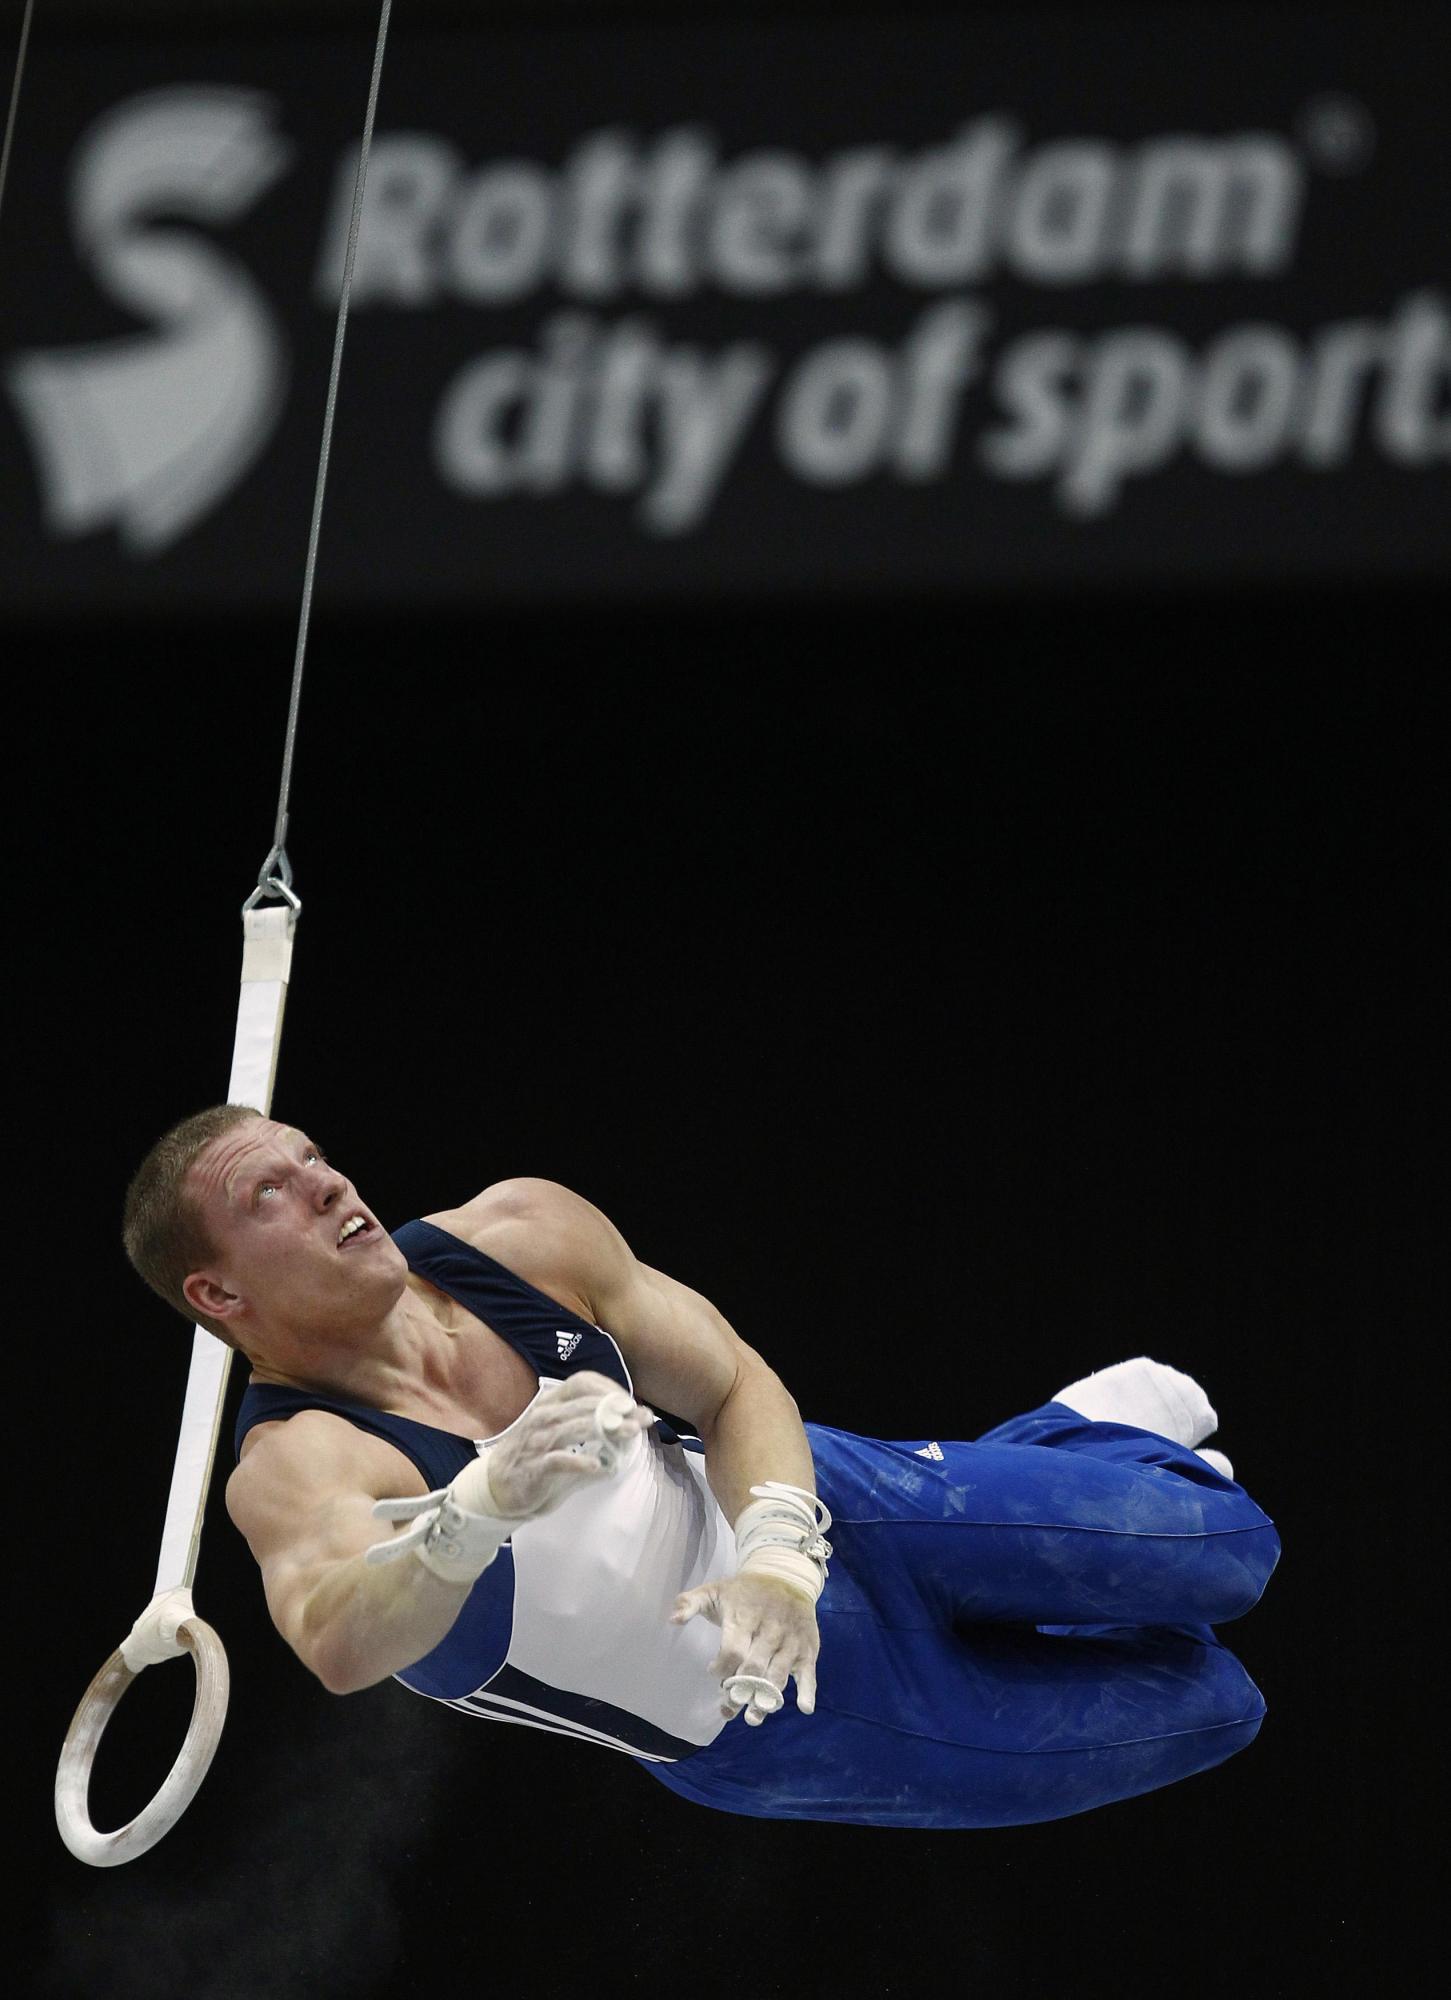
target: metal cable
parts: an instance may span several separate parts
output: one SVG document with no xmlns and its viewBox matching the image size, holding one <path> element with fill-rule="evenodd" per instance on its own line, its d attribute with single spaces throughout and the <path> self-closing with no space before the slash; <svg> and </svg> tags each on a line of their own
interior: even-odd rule
<svg viewBox="0 0 1451 2000">
<path fill-rule="evenodd" d="M 0 147 L 0 210 L 3 210 L 3 200 L 12 142 L 17 116 L 21 84 L 26 58 L 34 1 L 27 0 L 22 24 L 13 83 L 3 143 Z"/>
<path fill-rule="evenodd" d="M 367 167 L 391 10 L 391 0 L 383 0 L 368 101 L 354 189 L 311 524 L 273 847 L 258 875 L 258 889 L 244 907 L 251 907 L 264 891 L 285 895 L 289 902 L 297 903 L 290 894 L 291 870 L 285 850 L 291 778 L 320 529 L 353 271 L 362 210 Z"/>
</svg>

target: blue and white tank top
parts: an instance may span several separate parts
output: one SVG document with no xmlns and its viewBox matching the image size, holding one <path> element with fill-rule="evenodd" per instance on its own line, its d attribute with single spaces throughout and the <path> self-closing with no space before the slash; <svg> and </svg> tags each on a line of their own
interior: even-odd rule
<svg viewBox="0 0 1451 2000">
<path fill-rule="evenodd" d="M 720 1630 L 702 1616 L 675 1627 L 667 1622 L 678 1593 L 735 1572 L 735 1537 L 706 1480 L 702 1441 L 662 1419 L 630 1442 L 612 1479 L 583 1485 L 549 1514 L 520 1526 L 474 1585 L 455 1624 L 436 1648 L 394 1677 L 416 1692 L 477 1717 L 521 1724 L 594 1742 L 649 1762 L 679 1761 L 713 1741 L 726 1725 L 708 1664 L 719 1651 Z M 540 1396 L 580 1370 L 596 1370 L 634 1393 L 629 1371 L 615 1339 L 460 1239 L 421 1219 L 392 1232 L 411 1269 L 484 1321 L 537 1370 Z M 449 1484 L 490 1439 L 471 1439 L 407 1418 L 301 1390 L 254 1382 L 245 1389 L 233 1437 L 237 1454 L 251 1427 L 314 1407 L 340 1416 L 402 1450 L 431 1490 Z"/>
</svg>

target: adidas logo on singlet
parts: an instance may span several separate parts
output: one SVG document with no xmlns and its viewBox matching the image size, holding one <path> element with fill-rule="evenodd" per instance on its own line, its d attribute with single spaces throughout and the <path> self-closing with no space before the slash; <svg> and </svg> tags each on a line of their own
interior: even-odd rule
<svg viewBox="0 0 1451 2000">
<path fill-rule="evenodd" d="M 943 1461 L 944 1455 L 939 1444 L 934 1441 L 924 1447 L 916 1450 L 913 1455 L 923 1456 L 934 1461 Z"/>
<path fill-rule="evenodd" d="M 567 1360 L 579 1343 L 582 1336 L 577 1332 L 568 1332 L 561 1330 L 556 1330 L 556 1338 L 558 1349 L 558 1359 Z"/>
</svg>

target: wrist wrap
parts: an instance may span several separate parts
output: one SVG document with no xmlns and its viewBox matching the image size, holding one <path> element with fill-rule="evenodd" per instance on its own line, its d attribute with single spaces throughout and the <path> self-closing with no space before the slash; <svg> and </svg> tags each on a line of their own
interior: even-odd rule
<svg viewBox="0 0 1451 2000">
<path fill-rule="evenodd" d="M 377 1501 L 372 1510 L 375 1517 L 395 1521 L 412 1520 L 413 1526 L 404 1534 L 369 1547 L 364 1556 L 369 1565 L 392 1561 L 411 1551 L 436 1577 L 453 1584 L 472 1583 L 493 1561 L 505 1541 L 528 1517 L 509 1517 L 496 1512 L 488 1479 L 487 1454 L 482 1454 L 449 1486 L 416 1498 Z"/>
<path fill-rule="evenodd" d="M 768 1574 L 777 1577 L 804 1593 L 815 1604 L 829 1576 L 826 1558 L 834 1552 L 822 1533 L 833 1522 L 829 1509 L 807 1490 L 784 1482 L 768 1481 L 748 1489 L 755 1498 L 742 1512 L 735 1526 L 738 1557 L 737 1574 Z"/>
</svg>

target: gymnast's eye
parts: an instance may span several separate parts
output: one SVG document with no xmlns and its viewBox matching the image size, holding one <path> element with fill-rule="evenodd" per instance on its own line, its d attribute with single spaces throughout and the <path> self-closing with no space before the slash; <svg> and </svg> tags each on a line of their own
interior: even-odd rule
<svg viewBox="0 0 1451 2000">
<path fill-rule="evenodd" d="M 278 1191 L 279 1184 L 271 1183 L 262 1183 L 257 1186 L 255 1199 L 259 1201 L 265 1193 Z M 318 1149 L 310 1147 L 304 1157 L 317 1160 L 321 1164 L 327 1164 L 327 1155 Z"/>
</svg>

